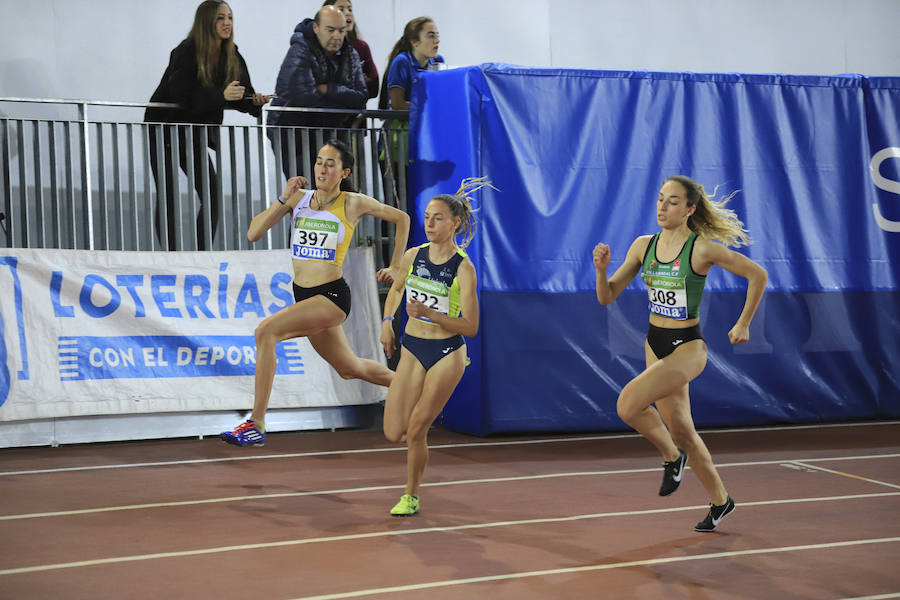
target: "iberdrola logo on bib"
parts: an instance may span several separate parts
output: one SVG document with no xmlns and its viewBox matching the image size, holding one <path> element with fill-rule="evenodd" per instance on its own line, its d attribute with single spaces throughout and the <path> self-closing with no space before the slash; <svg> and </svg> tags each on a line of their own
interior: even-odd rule
<svg viewBox="0 0 900 600">
<path fill-rule="evenodd" d="M 330 221 L 304 217 L 298 222 L 297 227 L 308 230 L 317 231 L 324 231 L 326 232 L 337 233 L 339 229 L 338 223 Z"/>
</svg>

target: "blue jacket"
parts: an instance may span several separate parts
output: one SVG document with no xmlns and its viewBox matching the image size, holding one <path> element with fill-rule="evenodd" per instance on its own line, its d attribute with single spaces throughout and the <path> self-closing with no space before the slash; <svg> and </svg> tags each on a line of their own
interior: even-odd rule
<svg viewBox="0 0 900 600">
<path fill-rule="evenodd" d="M 276 82 L 276 97 L 272 101 L 272 106 L 285 106 L 363 109 L 368 98 L 360 57 L 346 38 L 340 51 L 331 57 L 325 56 L 313 31 L 313 19 L 306 19 L 297 25 L 291 39 L 290 47 L 283 61 Z M 306 113 L 269 112 L 268 125 L 299 125 L 325 127 L 343 127 L 353 118 L 345 115 L 313 115 Z M 316 90 L 317 84 L 327 84 L 327 92 L 323 95 Z M 313 52 L 313 44 L 319 52 Z"/>
</svg>

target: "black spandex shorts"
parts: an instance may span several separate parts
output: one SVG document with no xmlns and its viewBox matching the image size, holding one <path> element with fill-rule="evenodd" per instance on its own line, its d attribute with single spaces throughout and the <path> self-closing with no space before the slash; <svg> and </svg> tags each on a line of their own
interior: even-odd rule
<svg viewBox="0 0 900 600">
<path fill-rule="evenodd" d="M 308 288 L 298 286 L 295 282 L 293 285 L 293 292 L 296 303 L 306 299 L 319 295 L 321 295 L 330 300 L 336 305 L 348 316 L 351 309 L 351 291 L 347 283 L 343 278 L 328 283 L 313 287 Z"/>
<path fill-rule="evenodd" d="M 449 338 L 437 339 L 428 339 L 415 337 L 405 334 L 402 339 L 402 346 L 412 353 L 424 368 L 427 371 L 440 360 L 466 344 L 462 336 L 458 334 Z"/>
<path fill-rule="evenodd" d="M 655 356 L 660 360 L 673 352 L 683 343 L 698 339 L 703 339 L 699 324 L 686 328 L 677 329 L 663 328 L 658 327 L 651 324 L 648 329 L 647 340 L 650 347 Z"/>
</svg>

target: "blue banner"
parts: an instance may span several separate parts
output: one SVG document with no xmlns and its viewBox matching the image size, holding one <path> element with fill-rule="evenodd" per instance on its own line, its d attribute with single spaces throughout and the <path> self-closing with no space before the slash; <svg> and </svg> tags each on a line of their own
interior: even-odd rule
<svg viewBox="0 0 900 600">
<path fill-rule="evenodd" d="M 474 364 L 443 414 L 445 425 L 480 435 L 498 431 L 625 428 L 614 412 L 620 387 L 643 369 L 643 340 L 647 326 L 646 295 L 638 278 L 611 308 L 596 303 L 591 249 L 600 240 L 612 246 L 611 274 L 636 236 L 656 232 L 655 205 L 658 189 L 666 175 L 687 174 L 721 197 L 738 190 L 731 204 L 755 242 L 743 251 L 769 271 L 769 285 L 746 346 L 730 346 L 726 336 L 741 310 L 746 281 L 715 268 L 709 275 L 700 320 L 711 353 L 706 371 L 690 386 L 698 424 L 734 425 L 771 422 L 805 422 L 900 415 L 898 349 L 900 214 L 900 78 L 632 72 L 536 69 L 492 64 L 422 75 L 414 84 L 411 135 L 413 210 L 420 218 L 429 199 L 437 193 L 453 193 L 462 177 L 487 176 L 499 190 L 480 193 L 479 233 L 468 251 L 478 270 L 482 312 L 480 336 L 468 343 Z"/>
</svg>

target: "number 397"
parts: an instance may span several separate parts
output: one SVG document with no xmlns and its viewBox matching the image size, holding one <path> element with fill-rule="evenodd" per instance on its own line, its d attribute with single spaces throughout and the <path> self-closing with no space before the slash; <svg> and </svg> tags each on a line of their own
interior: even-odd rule
<svg viewBox="0 0 900 600">
<path fill-rule="evenodd" d="M 298 230 L 298 244 L 324 247 L 328 238 L 328 234 L 320 232 L 302 230 Z"/>
</svg>

